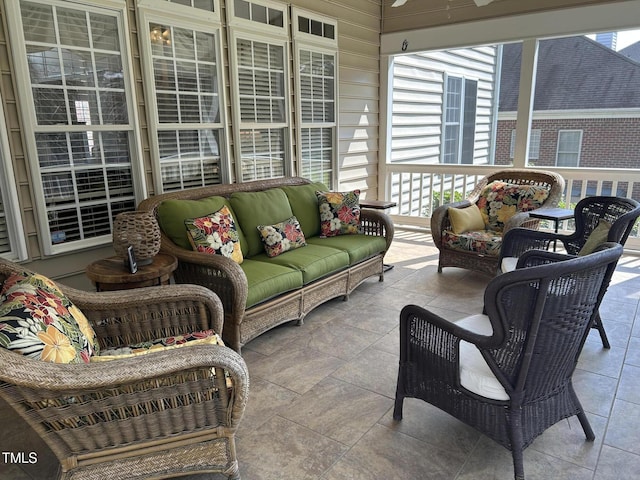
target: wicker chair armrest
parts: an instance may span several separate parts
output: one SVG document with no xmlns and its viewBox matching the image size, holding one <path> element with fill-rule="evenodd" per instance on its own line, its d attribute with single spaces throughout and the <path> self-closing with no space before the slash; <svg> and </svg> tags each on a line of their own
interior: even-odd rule
<svg viewBox="0 0 640 480">
<path fill-rule="evenodd" d="M 418 338 L 420 342 L 424 342 L 431 351 L 436 352 L 440 349 L 440 335 L 436 332 L 444 332 L 457 338 L 474 344 L 481 348 L 495 348 L 501 344 L 502 336 L 496 334 L 494 328 L 494 334 L 490 336 L 482 335 L 475 333 L 460 326 L 459 325 L 421 307 L 414 305 L 409 305 L 404 307 L 401 313 L 401 321 L 405 323 L 410 316 L 416 317 L 420 317 L 421 320 L 430 325 L 429 329 L 413 329 L 413 331 L 407 330 L 407 334 L 412 334 L 414 338 Z M 428 335 L 420 335 L 424 332 L 428 332 Z"/>
<path fill-rule="evenodd" d="M 442 232 L 445 230 L 450 229 L 451 226 L 448 214 L 448 207 L 457 208 L 465 208 L 471 206 L 473 203 L 469 198 L 461 201 L 442 205 L 433 210 L 430 221 L 431 233 L 435 244 L 439 249 L 442 244 Z"/>
<path fill-rule="evenodd" d="M 500 258 L 509 257 L 518 257 L 526 251 L 534 249 L 541 250 L 548 250 L 553 241 L 559 236 L 550 232 L 534 230 L 520 227 L 516 227 L 504 233 L 500 254 Z"/>
<path fill-rule="evenodd" d="M 562 253 L 558 253 L 544 250 L 539 250 L 528 250 L 520 255 L 515 269 L 525 268 L 559 262 L 574 258 L 575 256 Z"/>
<path fill-rule="evenodd" d="M 138 356 L 86 364 L 59 364 L 33 359 L 5 349 L 0 349 L 0 358 L 6 367 L 0 373 L 0 380 L 7 383 L 45 392 L 63 392 L 68 396 L 94 390 L 106 390 L 154 378 L 162 378 L 188 369 L 221 367 L 228 370 L 236 376 L 248 377 L 247 368 L 241 356 L 231 349 L 220 345 L 188 345 L 183 347 L 164 351 L 151 352 Z M 238 380 L 242 384 L 247 378 Z"/>
<path fill-rule="evenodd" d="M 366 208 L 361 209 L 361 215 L 360 219 L 362 232 L 365 234 L 384 237 L 387 245 L 386 250 L 390 248 L 394 235 L 394 231 L 395 231 L 393 222 L 387 214 L 379 210 Z"/>
</svg>

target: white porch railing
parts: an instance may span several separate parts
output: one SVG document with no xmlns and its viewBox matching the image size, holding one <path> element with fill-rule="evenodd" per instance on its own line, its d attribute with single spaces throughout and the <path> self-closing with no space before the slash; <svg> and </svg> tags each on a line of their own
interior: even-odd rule
<svg viewBox="0 0 640 480">
<path fill-rule="evenodd" d="M 396 224 L 429 229 L 431 212 L 441 204 L 462 199 L 472 190 L 479 179 L 491 172 L 510 167 L 504 166 L 485 166 L 437 164 L 431 165 L 387 164 L 383 198 L 397 202 L 397 206 L 388 211 Z M 561 204 L 567 208 L 574 205 L 579 200 L 589 195 L 612 195 L 633 198 L 640 201 L 640 170 L 606 169 L 583 169 L 536 167 L 556 172 L 564 177 L 566 185 Z M 640 236 L 636 226 L 625 246 L 630 250 L 640 250 Z M 560 228 L 571 228 L 566 223 Z"/>
</svg>

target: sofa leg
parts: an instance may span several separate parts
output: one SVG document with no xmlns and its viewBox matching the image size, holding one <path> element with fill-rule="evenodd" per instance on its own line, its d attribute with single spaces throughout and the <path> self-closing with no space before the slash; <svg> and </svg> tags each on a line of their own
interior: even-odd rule
<svg viewBox="0 0 640 480">
<path fill-rule="evenodd" d="M 296 326 L 302 326 L 304 323 L 304 316 L 296 320 Z"/>
<path fill-rule="evenodd" d="M 345 302 L 349 300 L 349 294 L 347 294 L 343 296 L 342 300 Z"/>
</svg>

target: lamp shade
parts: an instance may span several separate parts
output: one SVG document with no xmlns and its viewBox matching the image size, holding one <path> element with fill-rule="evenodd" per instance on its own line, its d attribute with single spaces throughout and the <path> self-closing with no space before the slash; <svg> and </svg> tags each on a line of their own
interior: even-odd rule
<svg viewBox="0 0 640 480">
<path fill-rule="evenodd" d="M 154 257 L 160 251 L 161 237 L 159 225 L 154 215 L 149 212 L 133 211 L 120 213 L 114 218 L 113 231 L 113 245 L 115 253 L 127 263 L 128 255 L 127 250 L 129 246 L 132 246 L 138 265 L 146 265 L 152 263 Z"/>
</svg>

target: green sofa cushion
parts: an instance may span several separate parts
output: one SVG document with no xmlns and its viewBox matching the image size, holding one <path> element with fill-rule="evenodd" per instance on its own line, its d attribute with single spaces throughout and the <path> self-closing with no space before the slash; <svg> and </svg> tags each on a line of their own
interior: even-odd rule
<svg viewBox="0 0 640 480">
<path fill-rule="evenodd" d="M 275 264 L 298 270 L 302 272 L 302 278 L 305 285 L 313 281 L 326 276 L 334 272 L 347 268 L 349 265 L 349 257 L 346 251 L 319 245 L 308 245 L 303 247 L 285 252 L 275 257 L 268 257 L 265 253 L 252 257 L 252 260 Z"/>
<path fill-rule="evenodd" d="M 386 242 L 384 238 L 375 236 L 358 234 L 356 235 L 341 235 L 333 237 L 324 238 L 314 237 L 307 239 L 308 246 L 314 245 L 321 246 L 325 246 L 342 250 L 348 253 L 349 257 L 350 265 L 354 264 L 385 251 L 386 247 Z"/>
<path fill-rule="evenodd" d="M 182 200 L 172 199 L 166 200 L 159 204 L 158 209 L 158 222 L 163 232 L 177 245 L 188 250 L 193 250 L 189 241 L 186 227 L 184 221 L 186 219 L 201 217 L 216 212 L 225 205 L 230 208 L 231 213 L 234 218 L 239 235 L 242 252 L 246 255 L 247 244 L 242 231 L 235 214 L 228 201 L 225 197 L 217 196 L 213 196 L 197 200 Z"/>
<path fill-rule="evenodd" d="M 315 191 L 327 191 L 329 190 L 324 183 L 317 182 L 306 185 L 290 186 L 281 187 L 287 196 L 293 212 L 300 224 L 306 238 L 320 236 L 320 219 L 318 203 Z"/>
<path fill-rule="evenodd" d="M 303 285 L 303 276 L 300 271 L 273 263 L 272 264 L 251 259 L 245 259 L 240 266 L 246 275 L 248 284 L 248 294 L 246 304 L 247 308 L 286 292 L 298 289 Z"/>
<path fill-rule="evenodd" d="M 273 225 L 294 216 L 285 192 L 278 188 L 257 192 L 234 192 L 229 199 L 237 221 L 240 225 L 247 243 L 247 253 L 243 250 L 243 254 L 249 257 L 265 252 L 257 226 L 262 225 Z"/>
</svg>

